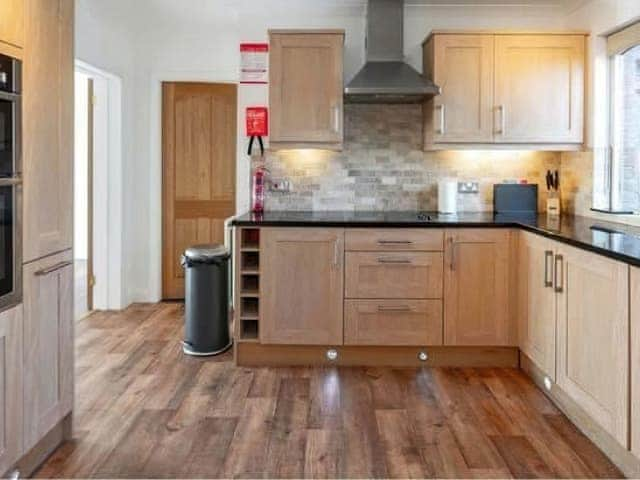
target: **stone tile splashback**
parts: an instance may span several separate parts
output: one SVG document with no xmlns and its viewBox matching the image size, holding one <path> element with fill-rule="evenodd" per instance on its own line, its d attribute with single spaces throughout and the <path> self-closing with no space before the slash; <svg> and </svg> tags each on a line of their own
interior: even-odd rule
<svg viewBox="0 0 640 480">
<path fill-rule="evenodd" d="M 544 177 L 546 169 L 560 169 L 560 155 L 553 152 L 481 151 L 422 152 L 422 109 L 420 105 L 345 105 L 345 144 L 342 153 L 316 150 L 294 150 L 268 153 L 265 163 L 273 179 L 288 178 L 293 187 L 289 193 L 267 192 L 266 210 L 437 210 L 437 182 L 444 178 L 455 178 L 459 181 L 479 181 L 480 194 L 458 194 L 458 211 L 492 211 L 493 184 L 504 180 L 525 178 L 530 182 L 540 184 L 539 208 L 544 211 L 546 196 Z"/>
</svg>

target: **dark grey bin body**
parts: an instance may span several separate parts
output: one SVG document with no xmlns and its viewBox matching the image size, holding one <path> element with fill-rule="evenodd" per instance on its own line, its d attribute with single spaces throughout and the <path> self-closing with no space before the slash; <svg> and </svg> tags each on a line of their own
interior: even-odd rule
<svg viewBox="0 0 640 480">
<path fill-rule="evenodd" d="M 222 245 L 199 245 L 187 249 L 182 259 L 182 263 L 185 270 L 185 338 L 183 344 L 183 352 L 190 355 L 204 356 L 213 355 L 226 351 L 232 344 L 229 329 L 229 270 L 230 252 Z"/>
</svg>

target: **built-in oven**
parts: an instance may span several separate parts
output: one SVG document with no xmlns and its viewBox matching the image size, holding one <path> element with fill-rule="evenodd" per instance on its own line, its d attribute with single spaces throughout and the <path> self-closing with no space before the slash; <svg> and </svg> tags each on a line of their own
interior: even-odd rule
<svg viewBox="0 0 640 480">
<path fill-rule="evenodd" d="M 21 198 L 22 194 L 21 163 L 21 61 L 0 54 L 0 311 L 22 302 L 22 242 L 21 219 L 22 211 Z"/>
</svg>

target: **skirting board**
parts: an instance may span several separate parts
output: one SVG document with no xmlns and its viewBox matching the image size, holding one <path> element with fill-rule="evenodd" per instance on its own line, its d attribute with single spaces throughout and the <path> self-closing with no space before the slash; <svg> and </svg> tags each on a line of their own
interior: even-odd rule
<svg viewBox="0 0 640 480">
<path fill-rule="evenodd" d="M 17 462 L 16 468 L 20 473 L 20 478 L 27 478 L 31 476 L 64 441 L 72 438 L 72 413 L 70 413 L 65 417 L 55 426 L 27 453 Z"/>
<path fill-rule="evenodd" d="M 520 358 L 520 364 L 523 371 L 528 374 L 533 381 L 571 421 L 585 435 L 620 469 L 627 478 L 640 478 L 640 461 L 629 451 L 622 446 L 607 432 L 598 425 L 570 398 L 554 383 L 549 391 L 544 388 L 544 373 L 522 352 Z"/>
<path fill-rule="evenodd" d="M 414 367 L 426 366 L 437 367 L 519 367 L 518 347 L 456 347 L 444 346 L 422 347 L 389 347 L 345 346 L 335 347 L 338 357 L 332 361 L 327 358 L 327 352 L 331 346 L 265 345 L 252 342 L 250 343 L 236 343 L 235 350 L 236 362 L 238 366 L 327 366 L 331 365 L 350 366 L 375 366 Z M 418 356 L 422 352 L 426 352 L 429 358 L 425 361 L 421 361 Z"/>
</svg>

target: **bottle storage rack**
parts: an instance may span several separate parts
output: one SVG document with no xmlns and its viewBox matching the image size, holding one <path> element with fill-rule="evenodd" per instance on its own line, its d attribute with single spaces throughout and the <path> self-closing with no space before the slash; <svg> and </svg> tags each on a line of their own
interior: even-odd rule
<svg viewBox="0 0 640 480">
<path fill-rule="evenodd" d="M 236 316 L 239 320 L 238 331 L 240 341 L 247 342 L 257 342 L 259 338 L 260 294 L 260 230 L 256 228 L 243 228 L 239 230 L 238 241 L 239 247 L 237 257 L 239 276 L 236 280 L 238 295 Z"/>
</svg>

